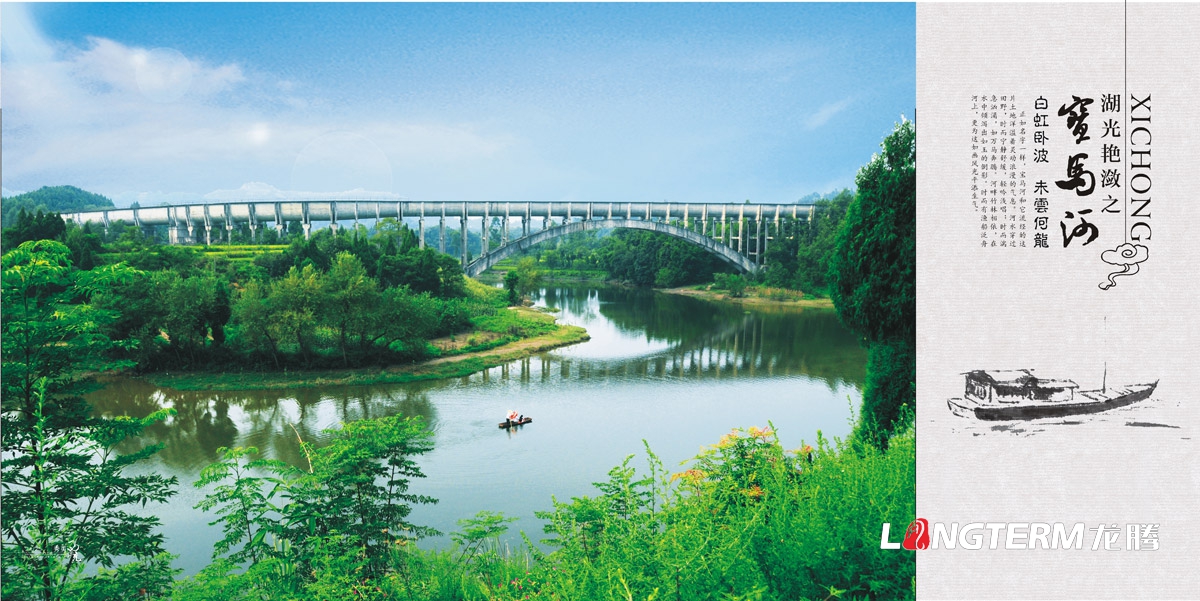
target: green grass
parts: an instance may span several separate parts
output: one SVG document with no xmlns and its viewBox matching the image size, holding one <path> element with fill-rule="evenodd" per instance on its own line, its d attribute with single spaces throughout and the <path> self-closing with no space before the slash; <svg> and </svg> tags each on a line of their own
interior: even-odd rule
<svg viewBox="0 0 1200 601">
<path fill-rule="evenodd" d="M 528 309 L 512 309 L 514 310 L 498 311 L 492 314 L 473 317 L 471 320 L 476 330 L 501 334 L 522 338 L 545 335 L 554 332 L 558 327 L 553 316 L 543 313 Z"/>
</svg>

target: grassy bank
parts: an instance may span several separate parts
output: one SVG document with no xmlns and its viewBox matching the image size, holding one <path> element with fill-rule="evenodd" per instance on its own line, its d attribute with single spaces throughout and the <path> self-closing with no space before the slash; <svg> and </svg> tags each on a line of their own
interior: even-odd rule
<svg viewBox="0 0 1200 601">
<path fill-rule="evenodd" d="M 727 290 L 716 289 L 711 285 L 702 285 L 664 289 L 662 291 L 668 293 L 694 297 L 709 301 L 728 302 L 752 306 L 772 306 L 825 309 L 834 309 L 832 301 L 828 298 L 817 297 L 792 290 L 753 285 L 746 287 L 742 296 L 735 296 Z"/>
<path fill-rule="evenodd" d="M 552 349 L 588 340 L 589 336 L 583 327 L 556 324 L 554 316 L 524 307 L 513 307 L 501 312 L 473 319 L 474 330 L 430 342 L 430 352 L 434 357 L 417 363 L 358 369 L 300 370 L 273 371 L 156 373 L 146 377 L 154 384 L 179 390 L 242 390 L 304 388 L 331 385 L 360 385 L 405 382 L 461 377 L 508 362 Z"/>
</svg>

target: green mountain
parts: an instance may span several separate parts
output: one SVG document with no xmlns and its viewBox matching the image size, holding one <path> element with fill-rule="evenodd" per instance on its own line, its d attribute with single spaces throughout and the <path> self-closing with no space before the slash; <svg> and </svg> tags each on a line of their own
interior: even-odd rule
<svg viewBox="0 0 1200 601">
<path fill-rule="evenodd" d="M 34 191 L 6 198 L 1 201 L 3 213 L 2 221 L 5 226 L 15 223 L 19 210 L 24 209 L 30 213 L 35 213 L 38 209 L 48 212 L 66 213 L 96 209 L 114 208 L 115 206 L 111 200 L 104 196 L 86 191 L 76 187 L 68 186 L 46 186 Z"/>
</svg>

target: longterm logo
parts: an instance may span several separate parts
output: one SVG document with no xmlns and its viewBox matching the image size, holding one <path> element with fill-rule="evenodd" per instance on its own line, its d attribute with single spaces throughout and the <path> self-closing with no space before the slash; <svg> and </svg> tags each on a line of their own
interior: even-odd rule
<svg viewBox="0 0 1200 601">
<path fill-rule="evenodd" d="M 1047 549 L 1156 551 L 1159 547 L 1159 524 L 1129 523 L 1123 529 L 1117 524 L 1101 523 L 1090 527 L 1084 523 L 1007 522 L 931 523 L 926 518 L 917 518 L 910 523 L 901 542 L 891 541 L 891 524 L 884 522 L 881 529 L 880 549 L 888 550 L 965 549 Z"/>
</svg>

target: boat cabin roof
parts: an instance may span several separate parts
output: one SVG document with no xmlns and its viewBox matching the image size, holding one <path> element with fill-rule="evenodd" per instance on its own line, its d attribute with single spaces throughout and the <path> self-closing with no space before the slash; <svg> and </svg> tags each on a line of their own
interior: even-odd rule
<svg viewBox="0 0 1200 601">
<path fill-rule="evenodd" d="M 1035 383 L 1035 385 L 1041 388 L 1052 388 L 1067 389 L 1078 388 L 1077 384 L 1071 380 L 1059 379 L 1046 379 L 1038 378 Z"/>
<path fill-rule="evenodd" d="M 1058 388 L 1062 389 L 1077 388 L 1077 384 L 1070 380 L 1038 378 L 1027 369 L 1020 369 L 1016 370 L 974 370 L 965 374 L 968 378 L 985 382 L 991 385 L 996 385 L 1012 387 L 1021 387 L 1030 386 L 1046 388 Z"/>
<path fill-rule="evenodd" d="M 981 380 L 987 383 L 1014 386 L 1020 386 L 1038 379 L 1027 369 L 1020 369 L 1018 370 L 973 370 L 965 374 L 969 379 Z"/>
</svg>

